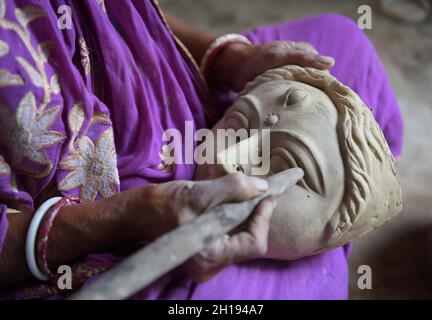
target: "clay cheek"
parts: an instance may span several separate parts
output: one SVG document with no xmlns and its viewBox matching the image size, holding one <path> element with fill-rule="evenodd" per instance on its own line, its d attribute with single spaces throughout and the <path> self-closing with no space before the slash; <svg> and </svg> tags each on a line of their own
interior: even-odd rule
<svg viewBox="0 0 432 320">
<path fill-rule="evenodd" d="M 271 224 L 276 230 L 271 236 L 271 241 L 279 250 L 283 251 L 289 249 L 293 254 L 298 253 L 299 258 L 303 255 L 302 253 L 312 250 L 313 251 L 321 236 L 319 231 L 324 229 L 329 219 L 333 214 L 333 210 L 330 208 L 330 200 L 297 185 L 279 196 L 278 203 L 273 213 Z"/>
</svg>

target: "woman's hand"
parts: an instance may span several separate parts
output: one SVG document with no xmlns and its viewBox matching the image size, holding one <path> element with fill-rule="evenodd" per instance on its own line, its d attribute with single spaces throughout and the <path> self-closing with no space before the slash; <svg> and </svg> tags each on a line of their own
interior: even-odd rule
<svg viewBox="0 0 432 320">
<path fill-rule="evenodd" d="M 262 178 L 250 177 L 239 173 L 235 173 L 218 179 L 203 181 L 175 181 L 139 188 L 126 193 L 124 199 L 127 204 L 125 208 L 127 211 L 124 229 L 130 240 L 152 240 L 184 223 L 193 219 L 206 210 L 225 202 L 244 201 L 255 197 L 268 190 L 268 182 Z M 228 264 L 264 256 L 267 251 L 267 241 L 271 215 L 276 203 L 275 197 L 270 196 L 261 201 L 250 218 L 229 235 L 225 235 L 187 262 L 185 266 L 189 274 L 196 280 L 206 280 Z"/>
<path fill-rule="evenodd" d="M 54 222 L 49 238 L 47 254 L 48 263 L 53 270 L 59 265 L 75 260 L 86 254 L 109 248 L 113 245 L 127 241 L 152 241 L 163 234 L 192 219 L 207 209 L 224 202 L 242 201 L 256 197 L 268 189 L 268 181 L 254 177 L 248 177 L 242 174 L 233 174 L 219 179 L 206 181 L 176 181 L 130 189 L 101 200 L 85 202 L 81 204 L 62 207 Z M 27 209 L 20 213 L 8 214 L 9 228 L 0 260 L 0 288 L 28 278 L 30 274 L 25 261 L 26 234 L 33 215 L 32 210 Z M 232 236 L 233 241 L 224 242 L 227 246 L 225 250 L 229 256 L 224 257 L 219 254 L 212 259 L 211 268 L 261 252 L 266 248 L 269 217 L 271 213 L 268 204 L 258 206 L 249 226 L 244 225 L 245 231 L 239 231 L 238 237 Z M 197 277 L 199 270 L 209 270 L 209 267 L 197 269 Z"/>
<path fill-rule="evenodd" d="M 196 281 L 200 282 L 208 280 L 214 276 L 225 267 L 231 264 L 256 258 L 261 258 L 266 255 L 268 246 L 268 236 L 269 232 L 271 215 L 277 203 L 276 197 L 270 196 L 260 201 L 249 219 L 230 234 L 226 234 L 212 243 L 212 244 L 190 259 L 185 264 L 185 268 L 188 274 Z"/>
<path fill-rule="evenodd" d="M 233 43 L 226 47 L 218 56 L 210 67 L 208 75 L 209 82 L 218 86 L 227 87 L 237 92 L 242 90 L 246 83 L 254 79 L 255 77 L 269 69 L 274 68 L 288 64 L 292 64 L 307 67 L 311 67 L 322 70 L 326 70 L 332 67 L 336 61 L 331 57 L 320 55 L 317 51 L 311 44 L 305 42 L 275 41 L 262 45 L 251 45 L 240 43 Z"/>
<path fill-rule="evenodd" d="M 266 180 L 256 177 L 252 177 L 239 173 L 234 173 L 218 179 L 202 181 L 183 181 L 179 180 L 132 189 L 118 194 L 119 199 L 123 204 L 121 209 L 123 217 L 122 228 L 127 240 L 138 241 L 151 241 L 182 224 L 191 220 L 208 209 L 225 202 L 236 202 L 251 199 L 267 191 L 269 186 Z"/>
</svg>

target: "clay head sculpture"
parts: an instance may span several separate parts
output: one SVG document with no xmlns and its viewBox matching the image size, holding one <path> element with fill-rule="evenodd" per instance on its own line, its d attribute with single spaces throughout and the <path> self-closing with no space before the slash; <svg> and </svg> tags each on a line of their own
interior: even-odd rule
<svg viewBox="0 0 432 320">
<path fill-rule="evenodd" d="M 269 129 L 269 145 L 266 149 L 269 153 L 269 175 L 293 167 L 302 167 L 305 177 L 295 186 L 281 196 L 272 217 L 269 241 L 269 256 L 284 259 L 294 259 L 342 245 L 368 232 L 394 217 L 402 209 L 399 179 L 394 167 L 394 161 L 380 128 L 370 111 L 356 93 L 328 73 L 310 68 L 289 65 L 281 68 L 269 70 L 248 84 L 212 131 L 219 129 Z M 245 146 L 252 148 L 260 148 L 260 134 L 254 134 L 243 138 L 224 150 L 215 150 L 216 157 L 222 154 L 226 155 L 225 163 L 197 165 L 196 179 L 206 179 L 240 170 L 250 175 L 252 165 L 237 165 L 229 153 L 242 153 Z"/>
</svg>

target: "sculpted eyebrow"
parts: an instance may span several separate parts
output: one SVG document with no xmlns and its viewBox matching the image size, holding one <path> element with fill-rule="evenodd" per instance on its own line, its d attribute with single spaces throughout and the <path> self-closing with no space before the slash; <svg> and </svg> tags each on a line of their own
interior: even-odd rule
<svg viewBox="0 0 432 320">
<path fill-rule="evenodd" d="M 256 107 L 259 102 L 259 99 L 251 95 L 247 94 L 239 98 L 239 101 L 243 101 L 247 104 L 252 107 L 256 110 L 258 108 Z"/>
<path fill-rule="evenodd" d="M 323 196 L 325 195 L 325 188 L 323 176 L 321 168 L 314 154 L 305 142 L 301 138 L 294 134 L 289 132 L 273 132 L 271 135 L 271 141 L 281 141 L 276 144 L 271 146 L 271 154 L 276 153 L 284 159 L 290 167 L 301 167 L 304 171 L 304 178 L 297 183 L 302 187 L 311 192 L 314 192 Z"/>
<path fill-rule="evenodd" d="M 243 102 L 247 105 L 248 105 L 258 118 L 260 118 L 260 116 L 258 110 L 256 106 L 257 102 L 253 97 L 249 95 L 246 95 L 239 98 L 238 98 L 237 102 Z M 252 125 L 252 123 L 250 123 L 250 119 L 244 114 L 243 110 L 239 110 L 239 108 L 235 108 L 230 110 L 230 113 L 234 113 L 235 114 L 233 115 L 238 117 L 238 114 L 240 114 L 245 117 L 248 118 L 249 125 Z"/>
</svg>

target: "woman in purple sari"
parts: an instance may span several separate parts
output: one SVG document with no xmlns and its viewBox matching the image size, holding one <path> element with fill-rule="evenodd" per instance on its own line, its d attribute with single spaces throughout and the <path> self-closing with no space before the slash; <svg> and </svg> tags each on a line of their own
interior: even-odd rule
<svg viewBox="0 0 432 320">
<path fill-rule="evenodd" d="M 79 197 L 83 203 L 61 207 L 50 230 L 45 259 L 53 271 L 60 264 L 72 265 L 74 289 L 84 286 L 135 248 L 131 244 L 151 241 L 199 213 L 203 208 L 228 201 L 241 201 L 254 197 L 268 187 L 263 179 L 234 174 L 214 181 L 193 182 L 194 165 L 169 165 L 160 160 L 164 150 L 162 131 L 175 127 L 183 133 L 185 121 L 193 121 L 195 129 L 209 127 L 230 103 L 229 95 L 210 93 L 196 65 L 215 36 L 190 27 L 169 16 L 165 20 L 156 3 L 142 0 L 112 1 L 14 0 L 0 2 L 0 289 L 1 298 L 60 298 L 72 292 L 58 289 L 55 282 L 41 282 L 30 276 L 25 253 L 27 231 L 34 213 L 45 200 L 54 196 Z M 401 155 L 402 123 L 398 106 L 383 67 L 370 42 L 351 20 L 339 15 L 328 14 L 250 30 L 243 34 L 255 45 L 234 43 L 224 48 L 210 66 L 207 77 L 211 86 L 238 91 L 249 81 L 267 69 L 287 64 L 295 64 L 329 70 L 334 76 L 357 92 L 373 112 L 395 157 Z M 242 234 L 234 234 L 221 250 L 231 258 L 221 256 L 211 265 L 176 269 L 135 295 L 140 299 L 346 299 L 348 295 L 348 248 L 343 247 L 295 261 L 256 259 L 265 255 L 269 219 L 276 200 L 270 197 L 260 202 Z"/>
</svg>

